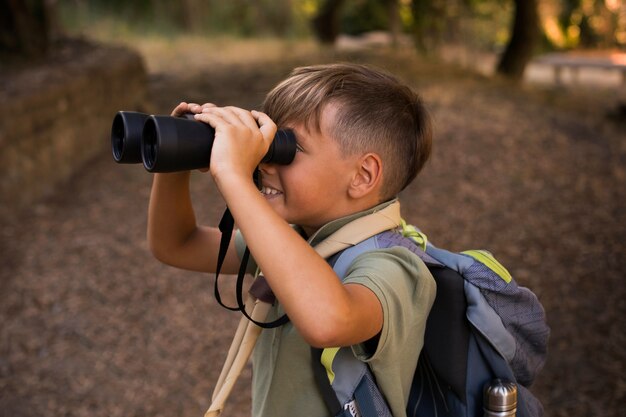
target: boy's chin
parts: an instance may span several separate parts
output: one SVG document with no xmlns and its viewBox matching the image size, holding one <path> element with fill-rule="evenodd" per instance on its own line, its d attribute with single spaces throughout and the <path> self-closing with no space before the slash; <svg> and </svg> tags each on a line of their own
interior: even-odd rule
<svg viewBox="0 0 626 417">
<path fill-rule="evenodd" d="M 264 195 L 264 197 L 266 201 L 275 212 L 282 218 L 286 220 L 286 215 L 284 207 L 282 203 L 282 194 L 278 194 L 276 195 Z"/>
</svg>

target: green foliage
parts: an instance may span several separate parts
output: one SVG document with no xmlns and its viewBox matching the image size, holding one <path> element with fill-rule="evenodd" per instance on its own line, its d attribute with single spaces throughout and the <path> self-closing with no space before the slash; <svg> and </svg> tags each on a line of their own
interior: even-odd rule
<svg viewBox="0 0 626 417">
<path fill-rule="evenodd" d="M 501 50 L 508 41 L 511 24 L 513 17 L 513 8 L 512 1 L 497 0 L 493 1 L 477 0 L 471 0 L 468 17 L 465 18 L 463 26 L 464 38 L 471 42 L 473 47 L 480 49 L 495 50 Z"/>
<path fill-rule="evenodd" d="M 611 2 L 604 0 L 561 0 L 558 17 L 558 21 L 563 41 L 561 46 L 566 48 L 580 46 L 588 48 L 593 47 L 610 47 L 617 46 L 622 43 L 618 37 L 619 32 L 626 32 L 626 19 L 620 19 L 619 14 L 626 15 L 626 6 L 618 1 Z M 613 7 L 609 9 L 608 3 L 614 3 Z"/>
<path fill-rule="evenodd" d="M 70 30 L 89 34 L 101 30 L 117 35 L 132 33 L 139 35 L 173 36 L 179 33 L 193 33 L 203 35 L 224 35 L 244 37 L 302 37 L 311 35 L 311 21 L 325 0 L 62 0 L 58 0 L 63 25 Z M 390 24 L 389 5 L 391 1 L 398 1 L 402 31 L 414 33 L 417 44 L 426 49 L 435 49 L 444 43 L 459 43 L 474 49 L 501 50 L 508 41 L 514 9 L 512 0 L 344 0 L 340 13 L 340 32 L 354 35 L 373 30 L 387 30 Z M 549 43 L 560 48 L 625 46 L 626 39 L 626 6 L 618 0 L 539 0 L 542 15 L 555 23 L 549 28 L 544 28 L 544 45 Z M 28 4 L 39 1 L 25 0 Z M 609 3 L 615 4 L 610 11 Z"/>
<path fill-rule="evenodd" d="M 353 35 L 357 35 L 369 31 L 386 30 L 389 25 L 389 19 L 387 1 L 383 0 L 354 0 L 346 2 L 341 15 L 341 32 Z"/>
<path fill-rule="evenodd" d="M 448 43 L 461 44 L 471 49 L 494 50 L 499 50 L 507 43 L 512 15 L 512 0 L 411 0 L 411 8 L 414 21 L 413 30 L 417 46 L 421 49 L 427 51 L 435 49 L 440 45 Z"/>
<path fill-rule="evenodd" d="M 308 20 L 315 9 L 317 1 L 283 0 L 140 0 L 130 2 L 123 0 L 60 0 L 61 14 L 66 26 L 73 30 L 84 31 L 92 29 L 94 25 L 107 24 L 111 30 L 142 34 L 173 35 L 177 33 L 194 33 L 206 35 L 222 34 L 247 37 L 252 36 L 269 36 L 296 37 L 308 34 Z"/>
</svg>

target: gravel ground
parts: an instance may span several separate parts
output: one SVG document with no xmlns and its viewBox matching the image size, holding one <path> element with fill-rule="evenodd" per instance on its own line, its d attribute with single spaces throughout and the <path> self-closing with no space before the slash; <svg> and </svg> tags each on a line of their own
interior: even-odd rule
<svg viewBox="0 0 626 417">
<path fill-rule="evenodd" d="M 545 405 L 547 416 L 620 416 L 626 393 L 624 256 L 626 252 L 626 124 L 607 117 L 615 95 L 609 91 L 537 89 L 518 87 L 419 59 L 408 53 L 318 51 L 307 49 L 286 59 L 282 48 L 263 58 L 258 52 L 245 59 L 230 59 L 243 54 L 205 54 L 198 45 L 188 51 L 179 43 L 161 48 L 143 48 L 149 66 L 154 112 L 166 112 L 182 99 L 257 107 L 265 91 L 296 65 L 339 60 L 370 62 L 388 68 L 420 90 L 436 121 L 436 152 L 421 178 L 402 194 L 405 218 L 421 227 L 437 245 L 453 249 L 488 247 L 511 271 L 520 283 L 531 287 L 544 303 L 552 329 L 548 363 L 533 388 Z M 52 196 L 0 223 L 0 416 L 196 416 L 204 414 L 238 317 L 218 307 L 212 297 L 213 277 L 162 266 L 147 251 L 145 232 L 150 175 L 137 166 L 116 166 L 105 149 Z M 201 222 L 217 222 L 224 207 L 208 177 L 196 173 L 193 178 L 194 197 Z M 238 384 L 226 416 L 249 416 L 249 369 Z"/>
</svg>

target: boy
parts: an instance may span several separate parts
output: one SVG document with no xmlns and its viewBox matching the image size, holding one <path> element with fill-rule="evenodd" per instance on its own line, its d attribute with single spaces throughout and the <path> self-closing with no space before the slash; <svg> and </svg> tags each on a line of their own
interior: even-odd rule
<svg viewBox="0 0 626 417">
<path fill-rule="evenodd" d="M 240 228 L 232 237 L 223 272 L 236 274 L 240 260 L 234 247 L 246 244 L 278 300 L 268 320 L 286 312 L 291 322 L 281 327 L 263 331 L 253 354 L 253 416 L 325 416 L 329 414 L 315 384 L 310 363 L 309 345 L 320 347 L 350 346 L 359 359 L 368 362 L 395 417 L 404 416 L 411 381 L 423 341 L 423 330 L 435 293 L 434 280 L 421 260 L 406 248 L 377 249 L 355 259 L 343 282 L 312 247 L 349 222 L 394 203 L 396 195 L 413 180 L 429 157 L 431 145 L 430 120 L 418 96 L 391 76 L 365 65 L 337 64 L 298 68 L 267 95 L 262 112 L 226 107 L 180 103 L 172 114 L 195 113 L 195 118 L 216 128 L 209 171 Z M 189 194 L 189 173 L 155 174 L 149 209 L 148 240 L 153 254 L 162 262 L 184 269 L 215 272 L 220 233 L 217 228 L 197 226 Z M 298 143 L 294 161 L 288 165 L 260 164 L 278 127 L 293 129 Z M 261 178 L 261 192 L 251 179 L 258 166 Z"/>
</svg>

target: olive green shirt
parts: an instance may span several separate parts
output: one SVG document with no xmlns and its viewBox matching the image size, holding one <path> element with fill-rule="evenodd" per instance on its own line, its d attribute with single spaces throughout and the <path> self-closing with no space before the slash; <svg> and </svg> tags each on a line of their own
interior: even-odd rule
<svg viewBox="0 0 626 417">
<path fill-rule="evenodd" d="M 362 344 L 352 346 L 353 353 L 361 360 L 368 362 L 384 395 L 395 417 L 404 417 L 413 375 L 422 346 L 426 319 L 434 300 L 436 289 L 434 279 L 420 258 L 405 248 L 396 247 L 371 251 L 357 257 L 347 271 L 344 283 L 359 284 L 367 287 L 377 296 L 383 309 L 383 326 L 375 352 L 368 352 Z M 310 346 L 306 343 L 292 323 L 277 328 L 263 330 L 253 353 L 252 417 L 327 417 L 329 413 L 319 392 L 312 371 Z M 324 226 L 308 240 L 313 247 L 347 223 L 389 203 L 385 203 L 370 210 L 333 221 Z M 278 302 L 271 310 L 267 320 L 271 321 L 285 314 Z M 243 239 L 238 233 L 237 244 L 239 253 L 243 252 Z"/>
</svg>

